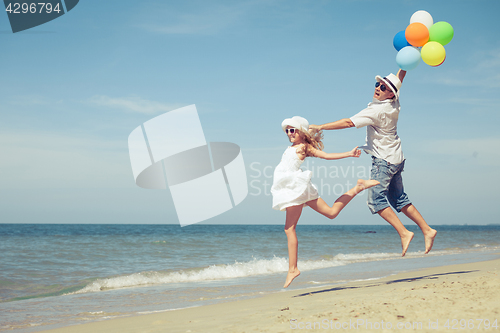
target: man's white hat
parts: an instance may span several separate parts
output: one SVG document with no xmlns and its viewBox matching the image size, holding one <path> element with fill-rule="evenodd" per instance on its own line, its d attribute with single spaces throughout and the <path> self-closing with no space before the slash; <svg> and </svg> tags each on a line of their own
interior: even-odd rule
<svg viewBox="0 0 500 333">
<path fill-rule="evenodd" d="M 399 91 L 401 87 L 402 83 L 398 77 L 392 73 L 387 76 L 382 78 L 381 76 L 376 76 L 375 78 L 377 82 L 383 81 L 386 85 L 387 87 L 391 89 L 391 90 L 398 99 L 399 97 Z"/>
<path fill-rule="evenodd" d="M 284 132 L 286 128 L 285 127 L 290 126 L 299 130 L 305 133 L 308 133 L 309 127 L 309 123 L 305 118 L 298 116 L 293 116 L 295 117 L 285 119 L 281 125 Z"/>
</svg>

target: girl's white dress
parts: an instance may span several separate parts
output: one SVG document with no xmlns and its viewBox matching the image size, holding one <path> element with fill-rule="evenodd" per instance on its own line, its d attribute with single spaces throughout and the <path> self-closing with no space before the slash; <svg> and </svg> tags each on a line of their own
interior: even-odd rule
<svg viewBox="0 0 500 333">
<path fill-rule="evenodd" d="M 271 190 L 273 197 L 273 209 L 284 211 L 288 207 L 304 204 L 308 201 L 319 198 L 318 192 L 316 186 L 311 183 L 312 172 L 308 170 L 304 171 L 300 169 L 300 167 L 304 160 L 300 160 L 296 152 L 297 146 L 290 146 L 285 151 L 280 162 L 274 172 L 273 184 Z"/>
</svg>

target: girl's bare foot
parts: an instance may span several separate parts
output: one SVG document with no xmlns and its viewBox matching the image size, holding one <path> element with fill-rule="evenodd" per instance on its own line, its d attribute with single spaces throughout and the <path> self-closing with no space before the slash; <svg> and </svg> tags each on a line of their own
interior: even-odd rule
<svg viewBox="0 0 500 333">
<path fill-rule="evenodd" d="M 286 282 L 285 280 L 284 288 L 287 288 L 291 283 L 294 279 L 300 275 L 300 272 L 297 268 L 295 271 L 291 272 L 289 271 L 287 275 Z"/>
<path fill-rule="evenodd" d="M 405 256 L 406 253 L 410 243 L 414 236 L 414 234 L 413 232 L 409 232 L 406 235 L 401 237 L 402 251 L 402 256 Z"/>
<path fill-rule="evenodd" d="M 425 234 L 424 235 L 425 243 L 425 247 L 426 249 L 425 254 L 426 254 L 431 250 L 433 246 L 434 240 L 437 234 L 437 231 L 433 229 L 430 230 L 430 231 Z"/>
<path fill-rule="evenodd" d="M 364 190 L 377 185 L 381 182 L 374 180 L 369 179 L 371 180 L 358 179 L 357 183 L 357 187 L 358 187 L 360 192 Z"/>
</svg>

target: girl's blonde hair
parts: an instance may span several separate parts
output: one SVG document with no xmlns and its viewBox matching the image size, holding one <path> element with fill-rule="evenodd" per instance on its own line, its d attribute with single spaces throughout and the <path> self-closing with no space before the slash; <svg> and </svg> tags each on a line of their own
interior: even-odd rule
<svg viewBox="0 0 500 333">
<path fill-rule="evenodd" d="M 321 130 L 313 129 L 309 129 L 308 132 L 307 132 L 300 130 L 299 133 L 304 142 L 304 146 L 300 149 L 300 152 L 306 154 L 306 156 L 311 156 L 310 151 L 311 147 L 318 150 L 323 150 L 324 146 L 323 142 L 322 141 L 323 137 L 323 133 Z"/>
</svg>

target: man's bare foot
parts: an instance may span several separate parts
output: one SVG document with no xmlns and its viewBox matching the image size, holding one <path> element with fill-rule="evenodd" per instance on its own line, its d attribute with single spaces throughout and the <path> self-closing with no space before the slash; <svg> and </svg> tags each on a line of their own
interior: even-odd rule
<svg viewBox="0 0 500 333">
<path fill-rule="evenodd" d="M 408 230 L 408 234 L 405 234 L 407 235 L 401 237 L 402 251 L 402 256 L 405 256 L 406 253 L 410 243 L 414 236 L 414 233 L 409 231 Z"/>
<path fill-rule="evenodd" d="M 291 283 L 294 279 L 300 275 L 300 271 L 297 269 L 293 272 L 288 272 L 286 280 L 284 286 L 284 288 L 287 288 Z"/>
<path fill-rule="evenodd" d="M 424 235 L 425 243 L 425 247 L 426 249 L 425 254 L 427 254 L 431 250 L 433 246 L 434 240 L 437 234 L 437 231 L 433 229 L 430 230 L 430 231 L 425 234 Z"/>
<path fill-rule="evenodd" d="M 377 185 L 381 182 L 374 180 L 369 179 L 371 180 L 358 179 L 357 183 L 357 187 L 358 187 L 360 192 L 364 190 Z"/>
</svg>

